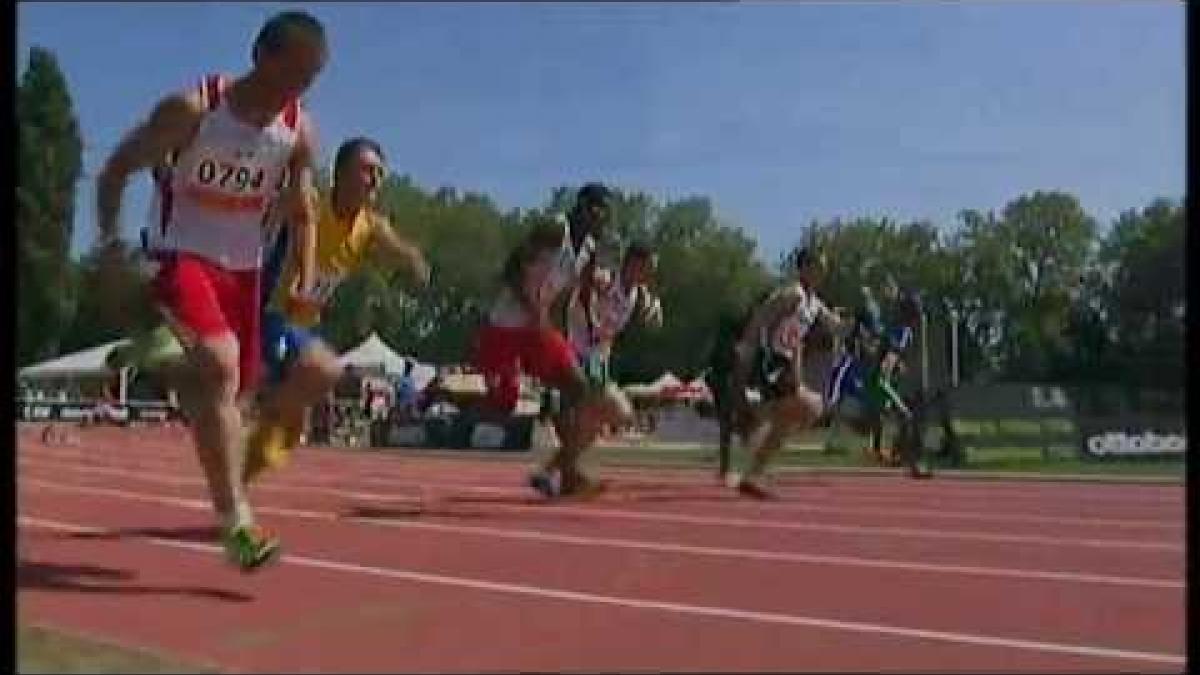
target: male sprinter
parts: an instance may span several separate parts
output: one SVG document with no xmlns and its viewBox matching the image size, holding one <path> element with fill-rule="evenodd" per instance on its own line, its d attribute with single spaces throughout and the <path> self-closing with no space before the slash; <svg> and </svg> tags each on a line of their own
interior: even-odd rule
<svg viewBox="0 0 1200 675">
<path fill-rule="evenodd" d="M 883 424 L 886 417 L 893 417 L 899 424 L 897 443 L 900 456 L 914 478 L 928 477 L 928 472 L 919 467 L 922 451 L 919 425 L 923 422 L 896 389 L 895 378 L 902 367 L 901 357 L 913 342 L 922 311 L 921 298 L 914 292 L 900 293 L 894 314 L 897 323 L 886 328 L 877 316 L 874 326 L 864 329 L 865 338 L 858 353 L 846 353 L 835 368 L 826 397 L 826 405 L 831 409 L 837 409 L 850 420 L 851 426 L 870 435 L 870 450 L 877 459 L 883 459 Z"/>
<path fill-rule="evenodd" d="M 732 378 L 736 358 L 734 350 L 740 335 L 757 307 L 765 302 L 773 289 L 762 294 L 751 304 L 750 309 L 737 314 L 726 312 L 719 317 L 705 375 L 705 381 L 712 394 L 719 430 L 719 446 L 717 480 L 724 483 L 730 475 L 732 442 L 735 434 L 741 436 L 744 442 L 748 427 L 753 426 L 753 415 L 749 408 L 742 405 L 745 396 L 734 396 Z"/>
<path fill-rule="evenodd" d="M 596 396 L 565 337 L 550 321 L 551 308 L 564 293 L 581 281 L 589 283 L 593 273 L 596 238 L 601 234 L 610 214 L 610 191 L 599 183 L 589 183 L 578 190 L 575 207 L 564 217 L 539 217 L 531 234 L 514 249 L 506 261 L 502 275 L 502 285 L 475 340 L 475 361 L 484 378 L 486 388 L 485 411 L 494 415 L 510 416 L 519 398 L 522 371 L 561 391 L 566 400 L 580 402 L 556 417 L 561 445 L 550 462 L 562 468 L 562 493 L 569 494 L 588 488 L 585 477 L 579 472 L 573 459 L 581 446 L 580 432 L 590 424 Z M 529 478 L 532 487 L 548 497 L 557 493 L 536 470 Z"/>
<path fill-rule="evenodd" d="M 843 408 L 847 405 L 845 393 L 861 390 L 867 366 L 878 352 L 879 342 L 884 332 L 883 319 L 879 305 L 869 287 L 863 286 L 860 290 L 859 302 L 854 310 L 853 322 L 842 344 L 841 352 L 832 369 L 825 388 L 825 418 L 829 424 L 824 451 L 828 454 L 834 452 L 834 439 L 845 416 Z"/>
<path fill-rule="evenodd" d="M 896 322 L 885 331 L 876 356 L 871 363 L 866 377 L 863 398 L 872 428 L 871 448 L 877 456 L 882 457 L 883 417 L 888 414 L 898 419 L 900 430 L 897 443 L 901 461 L 908 467 L 910 475 L 915 478 L 929 477 L 929 472 L 921 468 L 922 444 L 915 412 L 898 391 L 896 377 L 902 369 L 902 356 L 913 343 L 923 310 L 920 296 L 915 291 L 906 291 L 901 294 L 894 314 Z"/>
<path fill-rule="evenodd" d="M 749 408 L 746 398 L 747 386 L 758 384 L 762 394 L 762 419 L 747 436 L 752 455 L 747 472 L 735 484 L 740 493 L 760 499 L 772 498 L 772 494 L 761 483 L 763 473 L 770 459 L 793 430 L 804 428 L 817 420 L 823 409 L 821 395 L 804 386 L 803 354 L 805 338 L 814 324 L 820 322 L 832 333 L 840 329 L 840 320 L 817 295 L 814 287 L 826 270 L 825 253 L 815 247 L 794 249 L 788 257 L 789 271 L 794 277 L 769 295 L 764 302 L 753 310 L 734 347 L 735 356 L 731 387 L 741 409 Z"/>
<path fill-rule="evenodd" d="M 347 139 L 335 155 L 332 187 L 328 198 L 312 193 L 309 198 L 317 202 L 315 301 L 320 304 L 297 305 L 290 300 L 301 270 L 295 249 L 288 244 L 290 227 L 281 227 L 264 275 L 265 306 L 262 323 L 262 353 L 267 372 L 267 388 L 260 405 L 259 422 L 247 440 L 245 474 L 247 484 L 253 481 L 266 469 L 283 465 L 290 450 L 299 444 L 306 409 L 331 391 L 342 371 L 336 356 L 310 331 L 319 322 L 321 306 L 330 299 L 340 283 L 364 264 L 369 253 L 382 253 L 391 263 L 407 266 L 421 285 L 427 283 L 429 271 L 421 251 L 397 234 L 387 217 L 373 207 L 386 172 L 384 155 L 379 144 L 366 137 Z"/>
<path fill-rule="evenodd" d="M 311 249 L 312 221 L 302 191 L 311 186 L 316 133 L 299 100 L 328 60 L 325 36 L 321 23 L 305 12 L 284 12 L 269 19 L 254 40 L 251 71 L 233 80 L 216 75 L 205 78 L 199 88 L 168 96 L 158 103 L 146 121 L 129 133 L 107 160 L 97 180 L 98 222 L 103 238 L 116 238 L 122 194 L 129 175 L 161 164 L 164 157 L 171 158 L 172 169 L 163 184 L 158 225 L 150 234 L 160 265 L 152 285 L 157 299 L 186 349 L 180 395 L 190 419 L 200 462 L 204 468 L 229 559 L 245 570 L 253 570 L 272 559 L 279 548 L 279 540 L 257 527 L 243 487 L 242 421 L 237 396 L 250 392 L 257 383 L 259 364 L 259 281 L 263 221 L 274 195 L 290 176 L 290 187 L 280 200 L 299 230 L 302 249 Z M 312 280 L 312 259 L 307 254 L 302 277 L 295 299 L 300 303 Z"/>
<path fill-rule="evenodd" d="M 593 445 L 601 427 L 606 424 L 625 425 L 634 423 L 634 410 L 623 392 L 609 380 L 609 366 L 614 340 L 634 317 L 651 327 L 661 327 L 663 319 L 661 301 L 648 288 L 655 266 L 653 251 L 646 245 L 635 243 L 628 246 L 616 275 L 606 268 L 596 267 L 591 284 L 582 284 L 573 291 L 567 305 L 567 336 L 578 362 L 583 368 L 592 388 L 600 392 L 596 414 L 591 420 L 588 428 L 579 430 L 579 450 L 571 455 L 557 454 L 534 472 L 533 480 L 542 486 L 539 491 L 552 492 L 554 473 L 582 475 L 578 463 L 580 455 Z M 585 478 L 584 483 L 599 488 L 600 484 Z M 569 461 L 574 463 L 564 469 L 560 463 Z M 591 294 L 590 302 L 585 300 L 584 294 Z M 568 399 L 567 406 L 576 402 Z"/>
</svg>

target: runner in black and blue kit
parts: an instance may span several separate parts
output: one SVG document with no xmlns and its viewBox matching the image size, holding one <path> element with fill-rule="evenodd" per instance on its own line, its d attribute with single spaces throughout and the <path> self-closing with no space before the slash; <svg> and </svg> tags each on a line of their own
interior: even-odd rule
<svg viewBox="0 0 1200 675">
<path fill-rule="evenodd" d="M 825 404 L 831 427 L 831 435 L 836 429 L 839 418 L 839 405 L 847 395 L 854 395 L 862 390 L 867 368 L 878 349 L 880 339 L 884 332 L 884 324 L 879 305 L 868 287 L 863 286 L 859 305 L 855 308 L 851 328 L 845 339 L 844 348 L 833 368 L 825 389 Z"/>
<path fill-rule="evenodd" d="M 871 437 L 871 449 L 877 457 L 882 457 L 883 422 L 886 415 L 895 418 L 900 426 L 897 443 L 901 458 L 913 477 L 926 477 L 930 474 L 920 466 L 922 447 L 919 421 L 914 415 L 911 406 L 897 390 L 894 379 L 901 366 L 901 358 L 913 343 L 922 312 L 921 301 L 918 294 L 910 291 L 902 294 L 897 304 L 895 322 L 888 328 L 880 318 L 878 307 L 867 292 L 859 310 L 847 349 L 835 367 L 826 391 L 826 407 L 834 416 L 831 426 L 835 426 L 843 404 L 858 410 L 843 411 L 857 430 L 869 432 Z"/>
</svg>

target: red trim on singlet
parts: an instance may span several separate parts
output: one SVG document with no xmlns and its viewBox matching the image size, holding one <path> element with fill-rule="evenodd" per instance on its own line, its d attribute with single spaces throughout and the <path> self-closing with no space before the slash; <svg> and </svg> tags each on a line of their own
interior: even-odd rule
<svg viewBox="0 0 1200 675">
<path fill-rule="evenodd" d="M 174 197 L 174 191 L 172 187 L 172 174 L 181 151 L 177 149 L 170 152 L 165 160 L 167 170 L 162 171 L 157 178 L 156 186 L 160 193 L 161 203 L 159 225 L 161 234 L 165 237 L 173 209 Z M 222 99 L 226 81 L 221 74 L 209 74 L 201 79 L 198 89 L 207 110 L 211 112 L 216 110 Z"/>
<path fill-rule="evenodd" d="M 203 85 L 205 98 L 208 110 L 212 111 L 216 110 L 220 103 L 224 89 L 224 77 L 219 74 L 210 74 L 205 79 Z"/>
<path fill-rule="evenodd" d="M 164 172 L 164 178 L 158 182 L 157 186 L 160 192 L 160 234 L 165 237 L 173 207 L 173 202 L 174 192 L 171 185 L 171 176 L 169 172 Z"/>
<path fill-rule="evenodd" d="M 296 130 L 299 116 L 299 101 L 295 99 L 289 102 L 284 111 L 283 120 L 286 127 L 290 130 Z"/>
</svg>

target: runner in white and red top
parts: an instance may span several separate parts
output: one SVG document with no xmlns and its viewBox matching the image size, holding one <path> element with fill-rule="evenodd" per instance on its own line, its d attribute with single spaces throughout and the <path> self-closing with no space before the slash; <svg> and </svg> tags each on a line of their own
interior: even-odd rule
<svg viewBox="0 0 1200 675">
<path fill-rule="evenodd" d="M 615 339 L 636 316 L 652 324 L 662 322 L 661 302 L 648 288 L 656 264 L 653 251 L 644 244 L 634 243 L 627 248 L 618 269 L 614 272 L 611 268 L 596 266 L 591 286 L 580 286 L 571 295 L 567 308 L 567 334 L 579 360 L 584 363 L 593 360 L 603 367 L 597 376 L 606 380 L 606 370 Z M 584 293 L 591 291 L 590 313 L 585 311 Z"/>
<path fill-rule="evenodd" d="M 299 100 L 328 60 L 324 30 L 320 22 L 305 12 L 283 12 L 266 21 L 254 42 L 252 70 L 240 77 L 207 76 L 197 86 L 162 99 L 146 120 L 127 135 L 108 160 L 98 179 L 99 225 L 103 239 L 116 238 L 123 188 L 130 174 L 155 167 L 160 186 L 159 213 L 145 243 L 160 265 L 152 284 L 156 298 L 186 350 L 180 392 L 222 528 L 224 544 L 232 561 L 251 570 L 274 558 L 279 541 L 256 526 L 242 483 L 242 425 L 237 396 L 253 391 L 259 374 L 259 278 L 262 253 L 262 226 L 268 207 L 277 197 L 297 230 L 296 241 L 306 270 L 294 292 L 295 302 L 305 303 L 315 258 L 312 208 L 304 198 L 313 183 L 315 132 Z"/>
<path fill-rule="evenodd" d="M 634 410 L 627 397 L 610 379 L 609 366 L 614 343 L 619 334 L 635 319 L 648 326 L 661 327 L 663 319 L 661 300 L 649 290 L 656 263 L 653 250 L 640 242 L 628 246 L 618 269 L 596 266 L 591 284 L 581 284 L 572 292 L 567 307 L 567 335 L 579 363 L 593 387 L 601 392 L 597 414 L 593 417 L 591 426 L 580 431 L 580 448 L 574 459 L 594 445 L 603 425 L 627 426 L 634 423 Z M 552 472 L 556 467 L 547 464 L 542 471 Z"/>
<path fill-rule="evenodd" d="M 514 410 L 520 393 L 520 374 L 524 372 L 561 391 L 570 408 L 555 421 L 562 444 L 551 462 L 563 465 L 561 492 L 576 493 L 586 488 L 586 480 L 578 471 L 572 458 L 580 446 L 577 431 L 589 421 L 595 397 L 567 339 L 550 321 L 551 307 L 570 289 L 591 279 L 595 263 L 596 239 L 608 222 L 610 191 L 602 185 L 590 182 L 578 191 L 575 207 L 565 216 L 539 219 L 530 235 L 511 253 L 505 265 L 502 287 L 475 339 L 475 361 L 484 378 L 487 393 L 486 406 L 493 414 L 508 415 Z M 555 496 L 559 491 L 542 472 L 536 470 L 530 477 L 530 484 L 545 496 Z"/>
</svg>

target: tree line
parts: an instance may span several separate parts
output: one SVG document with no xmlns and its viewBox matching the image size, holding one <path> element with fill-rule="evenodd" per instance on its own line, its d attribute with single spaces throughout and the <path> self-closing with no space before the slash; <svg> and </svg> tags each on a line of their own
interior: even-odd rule
<svg viewBox="0 0 1200 675">
<path fill-rule="evenodd" d="M 961 370 L 967 378 L 1182 387 L 1184 355 L 1183 204 L 1166 198 L 1126 210 L 1103 231 L 1073 195 L 1060 191 L 1037 191 L 1016 196 L 998 212 L 966 208 L 951 223 L 901 222 L 886 218 L 852 218 L 796 224 L 795 242 L 820 240 L 829 252 L 830 268 L 821 292 L 830 305 L 852 306 L 863 285 L 878 289 L 887 277 L 922 292 L 935 340 L 934 358 L 943 357 L 950 317 L 957 317 Z M 20 170 L 17 189 L 18 363 L 22 365 L 117 338 L 157 320 L 138 274 L 135 246 L 127 241 L 89 250 L 77 261 L 70 254 L 75 194 L 81 183 L 83 145 L 67 85 L 52 53 L 34 47 L 17 92 Z M 398 230 L 422 246 L 433 268 L 433 282 L 421 292 L 407 288 L 402 274 L 374 267 L 348 280 L 336 294 L 321 330 L 336 348 L 349 348 L 374 330 L 400 351 L 437 364 L 464 361 L 474 327 L 493 296 L 502 259 L 537 214 L 565 210 L 573 198 L 574 186 L 555 186 L 538 208 L 502 210 L 484 193 L 421 186 L 409 175 L 393 175 L 384 184 L 379 205 Z M 655 332 L 634 327 L 621 338 L 613 368 L 620 380 L 646 380 L 668 370 L 687 378 L 703 371 L 714 328 L 722 314 L 740 312 L 779 276 L 779 261 L 764 261 L 749 229 L 721 219 L 712 200 L 702 195 L 664 202 L 635 188 L 616 188 L 613 226 L 601 249 L 614 260 L 624 245 L 637 239 L 654 245 L 660 257 L 656 284 L 666 311 L 664 326 Z"/>
</svg>

